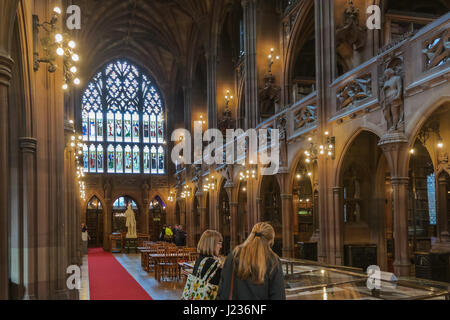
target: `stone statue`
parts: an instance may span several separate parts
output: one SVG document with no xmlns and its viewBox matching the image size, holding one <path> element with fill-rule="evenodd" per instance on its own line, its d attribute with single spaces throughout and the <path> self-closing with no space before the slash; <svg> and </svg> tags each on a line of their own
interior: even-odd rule
<svg viewBox="0 0 450 320">
<path fill-rule="evenodd" d="M 402 96 L 403 86 L 401 77 L 395 74 L 394 70 L 391 68 L 389 68 L 384 71 L 385 79 L 382 89 L 381 87 L 380 101 L 382 108 L 384 116 L 387 122 L 387 127 L 388 131 L 400 131 L 403 127 L 403 98 Z"/>
<path fill-rule="evenodd" d="M 128 229 L 128 231 L 126 235 L 126 238 L 133 238 L 131 239 L 137 238 L 136 229 L 136 222 L 134 212 L 132 209 L 132 204 L 130 203 L 129 202 L 128 207 L 125 213 L 126 221 L 126 226 Z"/>
<path fill-rule="evenodd" d="M 265 77 L 265 87 L 259 91 L 259 97 L 260 105 L 259 111 L 260 117 L 264 119 L 269 117 L 275 114 L 276 107 L 280 101 L 280 97 L 281 89 L 274 85 L 274 76 L 270 74 Z"/>
</svg>

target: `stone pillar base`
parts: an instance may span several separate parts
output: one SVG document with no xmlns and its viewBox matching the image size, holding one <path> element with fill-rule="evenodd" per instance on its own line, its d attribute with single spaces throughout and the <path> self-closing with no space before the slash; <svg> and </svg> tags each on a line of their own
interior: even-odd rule
<svg viewBox="0 0 450 320">
<path fill-rule="evenodd" d="M 393 267 L 394 265 L 394 274 L 398 277 L 410 277 L 411 275 L 411 264 L 409 263 L 394 262 Z"/>
</svg>

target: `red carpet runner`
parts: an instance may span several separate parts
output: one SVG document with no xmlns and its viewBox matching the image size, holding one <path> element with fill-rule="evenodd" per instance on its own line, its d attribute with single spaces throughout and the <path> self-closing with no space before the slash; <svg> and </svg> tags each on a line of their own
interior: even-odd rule
<svg viewBox="0 0 450 320">
<path fill-rule="evenodd" d="M 106 252 L 101 248 L 97 248 L 93 249 L 89 249 L 88 256 L 89 280 L 90 296 L 90 300 L 153 300 L 147 293 L 126 270 L 113 256 L 110 252 Z"/>
</svg>

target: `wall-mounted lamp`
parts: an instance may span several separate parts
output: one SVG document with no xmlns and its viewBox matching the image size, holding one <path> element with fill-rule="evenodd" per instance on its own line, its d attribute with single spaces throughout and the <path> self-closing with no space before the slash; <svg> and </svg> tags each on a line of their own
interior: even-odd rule
<svg viewBox="0 0 450 320">
<path fill-rule="evenodd" d="M 280 58 L 279 56 L 275 54 L 275 49 L 273 48 L 272 47 L 268 56 L 268 74 L 271 74 L 271 70 L 272 66 L 276 60 L 279 60 Z"/>
<path fill-rule="evenodd" d="M 319 156 L 326 156 L 327 159 L 335 160 L 335 148 L 336 142 L 335 137 L 331 137 L 328 131 L 324 132 L 324 138 L 322 138 L 323 143 L 319 145 L 313 142 L 312 136 L 307 139 L 310 143 L 310 148 L 304 152 L 306 157 L 305 160 L 306 163 L 309 164 L 317 160 Z"/>
<path fill-rule="evenodd" d="M 211 177 L 207 177 L 205 178 L 205 182 L 203 185 L 203 191 L 206 192 L 213 191 L 216 189 L 217 181 L 214 175 L 209 176 Z"/>
<path fill-rule="evenodd" d="M 33 44 L 34 66 L 34 70 L 38 71 L 40 67 L 40 63 L 47 63 L 49 72 L 54 73 L 58 67 L 55 63 L 57 57 L 59 56 L 63 58 L 63 67 L 64 83 L 62 86 L 63 90 L 67 90 L 71 84 L 76 85 L 81 85 L 81 80 L 76 75 L 78 71 L 76 64 L 80 59 L 79 55 L 75 52 L 76 42 L 70 39 L 68 35 L 59 30 L 57 26 L 59 16 L 61 15 L 61 10 L 58 6 L 53 9 L 53 14 L 51 19 L 49 22 L 39 23 L 39 18 L 37 15 L 33 15 L 33 36 L 34 40 Z M 45 53 L 45 57 L 40 57 L 39 52 L 39 28 L 41 28 L 45 31 L 45 35 L 40 42 Z"/>
</svg>

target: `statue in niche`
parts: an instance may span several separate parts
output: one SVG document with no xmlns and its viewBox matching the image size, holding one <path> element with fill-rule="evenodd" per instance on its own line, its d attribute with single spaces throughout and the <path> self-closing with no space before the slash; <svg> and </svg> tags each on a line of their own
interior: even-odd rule
<svg viewBox="0 0 450 320">
<path fill-rule="evenodd" d="M 226 130 L 229 129 L 234 129 L 234 121 L 232 118 L 232 113 L 228 106 L 228 102 L 227 101 L 226 109 L 224 110 L 222 119 L 219 120 L 218 124 L 218 128 L 222 133 L 225 137 L 226 133 Z"/>
<path fill-rule="evenodd" d="M 340 64 L 343 67 L 342 74 L 357 66 L 354 60 L 355 56 L 355 51 L 360 51 L 365 46 L 366 40 L 366 28 L 359 25 L 359 9 L 355 8 L 352 0 L 349 0 L 348 5 L 344 12 L 344 21 L 343 25 L 339 26 L 336 31 L 336 39 L 338 59 Z"/>
<path fill-rule="evenodd" d="M 127 239 L 133 239 L 137 238 L 136 229 L 136 223 L 134 211 L 132 209 L 132 204 L 130 203 L 129 202 L 128 207 L 125 213 L 126 221 L 126 226 L 128 229 L 126 236 Z"/>
<path fill-rule="evenodd" d="M 259 99 L 260 103 L 259 108 L 259 113 L 261 118 L 264 119 L 274 115 L 277 107 L 280 101 L 280 97 L 281 89 L 274 85 L 274 76 L 270 74 L 265 77 L 265 84 L 264 88 L 260 90 L 259 95 Z"/>
<path fill-rule="evenodd" d="M 390 132 L 403 130 L 404 126 L 403 94 L 403 87 L 402 80 L 401 76 L 397 75 L 393 68 L 390 67 L 385 70 L 384 75 L 384 82 L 380 94 L 380 102 L 382 107 L 383 113 L 387 123 L 387 130 Z"/>
</svg>

